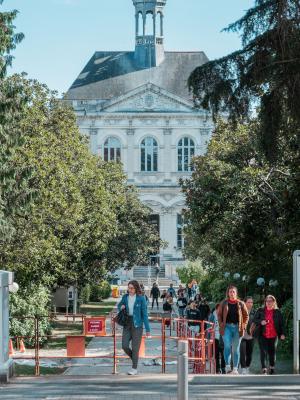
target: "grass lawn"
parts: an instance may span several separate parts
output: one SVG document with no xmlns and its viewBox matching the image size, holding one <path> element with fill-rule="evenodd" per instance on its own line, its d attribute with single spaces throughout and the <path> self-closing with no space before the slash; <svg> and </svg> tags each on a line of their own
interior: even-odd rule
<svg viewBox="0 0 300 400">
<path fill-rule="evenodd" d="M 106 316 L 112 311 L 115 306 L 117 302 L 117 300 L 113 301 L 95 302 L 90 302 L 86 304 L 81 305 L 80 308 L 80 313 L 92 316 Z"/>
<path fill-rule="evenodd" d="M 31 366 L 15 364 L 14 367 L 14 376 L 34 376 L 35 374 L 35 367 Z M 58 368 L 40 367 L 40 375 L 59 375 L 64 373 L 64 371 L 68 368 L 62 367 L 63 368 Z"/>
</svg>

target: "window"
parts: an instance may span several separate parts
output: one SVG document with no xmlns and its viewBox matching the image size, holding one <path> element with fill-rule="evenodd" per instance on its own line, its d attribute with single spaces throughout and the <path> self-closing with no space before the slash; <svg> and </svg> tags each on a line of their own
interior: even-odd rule
<svg viewBox="0 0 300 400">
<path fill-rule="evenodd" d="M 116 138 L 112 137 L 110 137 L 105 141 L 104 146 L 104 160 L 107 161 L 113 161 L 120 162 L 121 160 L 121 145 L 120 141 Z"/>
<path fill-rule="evenodd" d="M 195 145 L 193 140 L 187 137 L 181 139 L 178 144 L 178 171 L 184 171 L 186 172 L 193 171 L 193 168 L 191 164 L 192 159 L 195 154 Z"/>
<path fill-rule="evenodd" d="M 141 145 L 141 171 L 150 172 L 156 172 L 158 169 L 158 146 L 157 142 L 154 138 L 150 137 L 146 137 L 142 142 Z"/>
<path fill-rule="evenodd" d="M 181 214 L 177 214 L 177 248 L 179 249 L 183 249 L 184 245 L 183 227 L 183 217 Z"/>
</svg>

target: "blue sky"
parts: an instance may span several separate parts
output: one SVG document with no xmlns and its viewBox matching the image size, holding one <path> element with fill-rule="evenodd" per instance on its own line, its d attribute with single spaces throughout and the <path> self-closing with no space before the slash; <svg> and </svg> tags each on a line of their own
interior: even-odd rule
<svg viewBox="0 0 300 400">
<path fill-rule="evenodd" d="M 14 53 L 15 58 L 12 72 L 27 72 L 30 78 L 35 78 L 61 93 L 67 90 L 94 52 L 98 50 L 134 50 L 134 8 L 131 0 L 5 0 L 0 10 L 19 9 L 19 14 L 16 21 L 17 31 L 25 33 L 25 38 Z M 200 50 L 204 51 L 210 59 L 220 57 L 240 47 L 239 37 L 235 34 L 221 33 L 222 28 L 239 18 L 254 4 L 254 0 L 168 0 L 165 12 L 165 49 L 181 51 Z"/>
</svg>

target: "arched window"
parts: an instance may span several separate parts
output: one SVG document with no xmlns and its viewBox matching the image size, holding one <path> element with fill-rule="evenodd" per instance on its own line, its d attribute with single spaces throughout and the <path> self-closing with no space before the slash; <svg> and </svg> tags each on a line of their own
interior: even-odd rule
<svg viewBox="0 0 300 400">
<path fill-rule="evenodd" d="M 182 249 L 184 248 L 184 244 L 183 227 L 184 223 L 183 218 L 184 217 L 180 214 L 177 214 L 177 247 L 178 249 Z"/>
<path fill-rule="evenodd" d="M 153 22 L 153 13 L 151 12 L 147 12 L 146 14 L 145 31 L 145 35 L 153 35 L 153 27 L 154 29 Z"/>
<path fill-rule="evenodd" d="M 110 138 L 107 138 L 104 144 L 104 160 L 107 161 L 115 161 L 120 162 L 121 160 L 121 145 L 120 141 L 116 138 L 112 137 L 108 137 Z"/>
<path fill-rule="evenodd" d="M 187 137 L 186 137 L 182 139 L 181 139 L 178 144 L 178 171 L 182 171 L 186 172 L 194 170 L 191 164 L 192 159 L 195 154 L 195 145 L 193 140 Z"/>
<path fill-rule="evenodd" d="M 150 172 L 154 172 L 158 170 L 158 146 L 157 141 L 153 138 L 151 137 L 147 137 L 142 141 L 141 146 L 141 171 Z"/>
<path fill-rule="evenodd" d="M 139 36 L 143 35 L 143 16 L 142 12 L 140 12 L 138 13 L 137 22 L 137 35 L 139 35 Z"/>
</svg>

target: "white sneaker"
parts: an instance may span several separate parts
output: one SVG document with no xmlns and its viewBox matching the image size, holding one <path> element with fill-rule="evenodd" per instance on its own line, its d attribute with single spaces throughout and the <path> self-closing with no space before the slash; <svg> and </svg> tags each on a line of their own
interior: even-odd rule
<svg viewBox="0 0 300 400">
<path fill-rule="evenodd" d="M 242 368 L 241 373 L 243 375 L 247 375 L 248 373 L 248 369 L 246 368 Z"/>
<path fill-rule="evenodd" d="M 246 374 L 249 375 L 250 373 L 250 369 L 248 368 L 246 368 Z"/>
<path fill-rule="evenodd" d="M 235 375 L 239 375 L 239 373 L 238 368 L 233 368 L 232 374 Z"/>
<path fill-rule="evenodd" d="M 138 373 L 137 369 L 131 368 L 133 369 L 129 370 L 127 374 L 129 375 L 133 375 L 131 376 L 136 375 L 138 374 Z"/>
<path fill-rule="evenodd" d="M 227 374 L 231 372 L 231 366 L 230 365 L 226 365 L 225 369 L 225 373 Z"/>
</svg>

